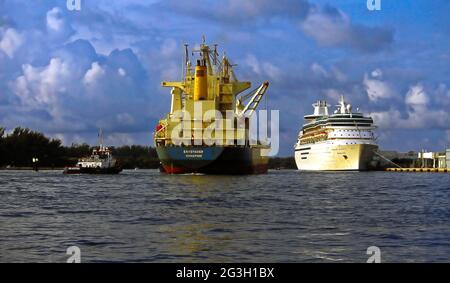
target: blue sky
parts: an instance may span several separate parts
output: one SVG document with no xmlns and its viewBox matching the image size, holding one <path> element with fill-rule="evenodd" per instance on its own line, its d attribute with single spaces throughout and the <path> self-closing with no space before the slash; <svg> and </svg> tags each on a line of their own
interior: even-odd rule
<svg viewBox="0 0 450 283">
<path fill-rule="evenodd" d="M 344 94 L 353 105 L 372 115 L 378 125 L 379 144 L 384 149 L 407 150 L 442 150 L 450 141 L 450 1 L 404 0 L 381 0 L 381 11 L 368 11 L 365 0 L 295 0 L 238 0 L 206 1 L 202 0 L 130 1 L 109 0 L 82 1 L 81 11 L 68 11 L 65 0 L 0 0 L 0 126 L 10 129 L 20 125 L 42 131 L 51 136 L 62 139 L 65 144 L 85 142 L 96 143 L 98 128 L 103 128 L 110 144 L 153 144 L 151 134 L 159 117 L 169 110 L 169 91 L 160 87 L 160 80 L 174 80 L 180 77 L 181 45 L 186 42 L 195 46 L 204 34 L 208 42 L 217 43 L 237 65 L 236 73 L 240 79 L 252 81 L 255 85 L 267 79 L 270 83 L 268 107 L 280 110 L 281 155 L 290 155 L 304 116 L 312 111 L 311 103 L 319 99 L 325 99 L 334 104 L 339 94 Z"/>
</svg>

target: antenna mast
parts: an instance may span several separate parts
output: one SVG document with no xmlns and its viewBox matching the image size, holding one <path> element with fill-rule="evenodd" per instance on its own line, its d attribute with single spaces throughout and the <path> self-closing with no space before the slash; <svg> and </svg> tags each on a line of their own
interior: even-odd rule
<svg viewBox="0 0 450 283">
<path fill-rule="evenodd" d="M 104 149 L 103 148 L 103 141 L 104 143 L 103 138 L 103 132 L 102 128 L 100 128 L 98 136 L 99 138 L 99 142 L 100 150 Z"/>
</svg>

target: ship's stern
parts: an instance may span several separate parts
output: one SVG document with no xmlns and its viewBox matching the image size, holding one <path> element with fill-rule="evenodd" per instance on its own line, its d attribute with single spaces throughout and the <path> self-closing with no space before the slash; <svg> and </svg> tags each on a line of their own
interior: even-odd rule
<svg viewBox="0 0 450 283">
<path fill-rule="evenodd" d="M 261 155 L 261 148 L 255 147 L 214 147 L 200 146 L 170 147 L 161 146 L 156 148 L 157 153 L 161 163 L 161 171 L 170 174 L 185 174 L 192 173 L 215 174 L 263 174 L 268 172 L 268 157 Z"/>
</svg>

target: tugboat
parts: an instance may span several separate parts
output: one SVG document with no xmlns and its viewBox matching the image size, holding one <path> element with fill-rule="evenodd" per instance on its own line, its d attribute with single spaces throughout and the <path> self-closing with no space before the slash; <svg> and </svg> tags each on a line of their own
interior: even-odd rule
<svg viewBox="0 0 450 283">
<path fill-rule="evenodd" d="M 66 174 L 117 174 L 121 172 L 122 168 L 117 161 L 113 156 L 110 149 L 103 145 L 103 141 L 102 132 L 100 132 L 100 142 L 99 147 L 93 150 L 91 156 L 79 159 L 76 165 L 72 167 L 66 167 L 63 173 Z"/>
<path fill-rule="evenodd" d="M 245 95 L 239 95 L 251 87 L 251 83 L 246 81 L 239 81 L 228 58 L 224 54 L 222 58 L 218 59 L 217 45 L 207 46 L 204 38 L 198 49 L 194 49 L 192 53 L 198 54 L 194 68 L 189 58 L 188 45 L 185 45 L 185 54 L 183 60 L 182 81 L 162 82 L 162 87 L 171 87 L 171 112 L 157 123 L 154 139 L 157 153 L 161 163 L 160 171 L 170 174 L 257 174 L 266 173 L 268 169 L 268 156 L 266 152 L 270 152 L 270 144 L 251 138 L 249 129 L 250 119 L 264 95 L 269 85 L 267 81 L 263 83 L 253 91 Z"/>
</svg>

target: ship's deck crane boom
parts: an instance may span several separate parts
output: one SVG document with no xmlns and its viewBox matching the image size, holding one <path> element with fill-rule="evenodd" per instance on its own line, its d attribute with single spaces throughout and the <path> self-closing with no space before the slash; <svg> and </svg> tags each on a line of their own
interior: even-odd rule
<svg viewBox="0 0 450 283">
<path fill-rule="evenodd" d="M 242 103 L 241 104 L 250 97 L 251 97 L 250 101 L 247 104 L 243 109 L 238 115 L 240 116 L 244 116 L 245 115 L 249 117 L 251 116 L 258 106 L 264 95 L 269 85 L 268 81 L 263 82 L 260 87 L 253 91 L 248 94 L 244 95 L 239 98 L 239 103 Z"/>
</svg>

